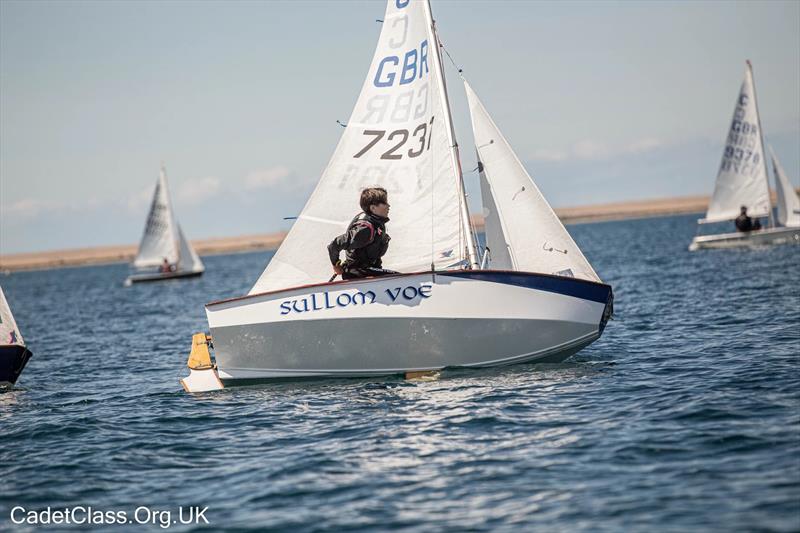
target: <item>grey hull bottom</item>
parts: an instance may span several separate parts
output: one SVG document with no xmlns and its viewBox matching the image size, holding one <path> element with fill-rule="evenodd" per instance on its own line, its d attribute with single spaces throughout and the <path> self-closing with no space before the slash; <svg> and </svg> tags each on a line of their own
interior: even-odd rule
<svg viewBox="0 0 800 533">
<path fill-rule="evenodd" d="M 502 319 L 460 319 L 428 318 L 420 319 L 371 318 L 356 320 L 324 320 L 230 326 L 212 329 L 216 360 L 222 381 L 227 384 L 282 378 L 315 377 L 353 377 L 391 375 L 417 370 L 434 370 L 449 367 L 487 367 L 529 362 L 561 362 L 600 337 L 599 325 L 572 322 Z"/>
</svg>

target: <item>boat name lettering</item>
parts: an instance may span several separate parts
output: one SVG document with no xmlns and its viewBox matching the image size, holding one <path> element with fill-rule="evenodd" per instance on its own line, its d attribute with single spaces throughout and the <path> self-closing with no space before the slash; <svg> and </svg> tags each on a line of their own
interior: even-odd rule
<svg viewBox="0 0 800 533">
<path fill-rule="evenodd" d="M 352 306 L 360 306 L 378 303 L 390 304 L 395 303 L 403 303 L 430 298 L 432 289 L 432 284 L 424 284 L 417 286 L 410 285 L 385 289 L 382 293 L 377 294 L 371 290 L 366 291 L 344 292 L 337 294 L 332 294 L 327 291 L 320 293 L 314 293 L 301 298 L 284 301 L 280 303 L 281 315 L 287 315 L 291 313 L 300 313 L 341 308 Z M 386 297 L 378 298 L 379 294 Z"/>
</svg>

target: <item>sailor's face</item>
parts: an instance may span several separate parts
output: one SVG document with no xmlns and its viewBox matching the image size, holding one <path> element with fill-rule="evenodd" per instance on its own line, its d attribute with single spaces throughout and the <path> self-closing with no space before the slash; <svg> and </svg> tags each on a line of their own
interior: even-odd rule
<svg viewBox="0 0 800 533">
<path fill-rule="evenodd" d="M 370 206 L 373 214 L 386 218 L 388 217 L 389 212 L 390 208 L 390 204 L 386 203 L 373 204 L 375 205 Z"/>
</svg>

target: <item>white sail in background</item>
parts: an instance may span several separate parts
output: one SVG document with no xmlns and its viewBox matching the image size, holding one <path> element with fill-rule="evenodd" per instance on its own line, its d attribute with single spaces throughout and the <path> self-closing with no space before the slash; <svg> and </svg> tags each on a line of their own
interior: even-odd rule
<svg viewBox="0 0 800 533">
<path fill-rule="evenodd" d="M 350 221 L 360 210 L 358 200 L 362 188 L 379 185 L 388 191 L 391 212 L 387 230 L 392 240 L 383 262 L 385 268 L 406 272 L 430 270 L 432 262 L 437 270 L 459 265 L 467 256 L 465 249 L 471 232 L 464 226 L 466 219 L 459 164 L 452 139 L 451 121 L 441 70 L 441 60 L 435 38 L 428 3 L 424 0 L 388 0 L 377 48 L 357 102 L 337 147 L 317 186 L 288 235 L 253 288 L 251 294 L 328 280 L 333 273 L 326 247 L 332 239 L 343 232 Z"/>
<path fill-rule="evenodd" d="M 7 301 L 1 287 L 0 288 L 0 345 L 20 345 L 24 346 L 24 341 L 15 321 Z"/>
<path fill-rule="evenodd" d="M 744 79 L 737 100 L 713 194 L 705 218 L 701 222 L 717 222 L 735 219 L 740 213 L 740 206 L 747 206 L 748 216 L 755 217 L 768 216 L 771 208 L 765 157 L 758 113 L 751 65 L 748 61 Z"/>
<path fill-rule="evenodd" d="M 510 250 L 510 259 L 514 270 L 569 276 L 594 281 L 601 281 L 535 184 L 493 121 L 469 84 L 464 82 L 468 99 L 475 141 L 482 169 L 488 183 L 492 197 L 491 203 L 495 204 L 502 229 L 490 228 L 495 222 L 490 218 L 487 222 L 487 241 L 492 253 L 503 245 L 490 242 L 494 235 L 503 236 Z M 497 267 L 493 261 L 492 268 Z"/>
<path fill-rule="evenodd" d="M 771 146 L 770 153 L 772 161 L 776 184 L 777 202 L 777 216 L 778 222 L 781 226 L 792 227 L 800 227 L 800 198 L 785 173 Z"/>
<path fill-rule="evenodd" d="M 150 209 L 137 255 L 133 263 L 136 268 L 143 268 L 161 266 L 165 257 L 170 264 L 176 264 L 179 259 L 179 247 L 177 227 L 173 214 L 167 184 L 165 170 L 162 165 Z"/>
<path fill-rule="evenodd" d="M 483 165 L 478 154 L 478 168 L 479 172 L 484 222 L 484 232 L 486 240 L 486 246 L 489 250 L 490 262 L 488 266 L 497 270 L 513 270 L 514 266 L 511 257 L 511 250 L 504 232 L 499 210 L 495 203 L 491 186 L 485 174 Z"/>
<path fill-rule="evenodd" d="M 184 271 L 197 272 L 204 271 L 204 265 L 195 251 L 185 236 L 179 224 L 177 225 L 180 245 L 180 255 L 177 267 L 177 271 Z"/>
</svg>

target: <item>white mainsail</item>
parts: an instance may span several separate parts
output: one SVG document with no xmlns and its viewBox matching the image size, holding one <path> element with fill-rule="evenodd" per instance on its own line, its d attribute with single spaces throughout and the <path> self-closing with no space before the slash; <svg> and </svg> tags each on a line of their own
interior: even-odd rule
<svg viewBox="0 0 800 533">
<path fill-rule="evenodd" d="M 19 345 L 24 346 L 24 340 L 18 328 L 2 289 L 0 286 L 0 345 Z"/>
<path fill-rule="evenodd" d="M 569 276 L 599 282 L 599 278 L 529 175 L 495 124 L 471 87 L 465 79 L 464 83 L 469 104 L 475 142 L 478 152 L 485 208 L 491 212 L 486 222 L 487 245 L 491 251 L 493 268 L 506 268 L 505 262 L 510 261 L 513 270 Z M 498 250 L 501 255 L 498 265 Z M 509 250 L 503 255 L 503 248 Z M 490 194 L 484 193 L 487 188 Z"/>
<path fill-rule="evenodd" d="M 136 268 L 145 268 L 161 266 L 165 257 L 170 264 L 176 265 L 178 272 L 200 272 L 204 270 L 204 265 L 184 234 L 173 213 L 167 182 L 165 169 L 162 165 L 147 220 L 144 232 L 137 255 L 133 263 Z"/>
<path fill-rule="evenodd" d="M 770 147 L 770 153 L 772 161 L 775 178 L 777 198 L 777 218 L 778 222 L 781 226 L 792 227 L 800 227 L 800 198 L 785 173 L 771 146 Z"/>
<path fill-rule="evenodd" d="M 752 217 L 768 216 L 771 208 L 766 165 L 761 128 L 758 112 L 751 64 L 748 60 L 743 82 L 737 100 L 713 194 L 703 223 L 718 222 L 735 219 L 740 213 L 740 206 L 746 206 L 748 215 Z"/>
<path fill-rule="evenodd" d="M 160 266 L 165 257 L 171 265 L 178 262 L 180 256 L 177 227 L 172 211 L 166 177 L 166 171 L 162 166 L 156 186 L 146 224 L 137 255 L 133 263 L 134 267 L 141 268 Z"/>
<path fill-rule="evenodd" d="M 250 293 L 256 293 L 327 281 L 332 272 L 326 245 L 343 231 L 359 210 L 358 199 L 362 188 L 381 185 L 387 190 L 392 208 L 387 230 L 393 240 L 383 261 L 384 268 L 409 272 L 460 266 L 467 260 L 474 262 L 474 255 L 449 109 L 442 71 L 440 53 L 427 0 L 388 0 L 379 41 L 371 65 L 352 114 L 336 149 L 316 188 L 287 236 Z"/>
</svg>

